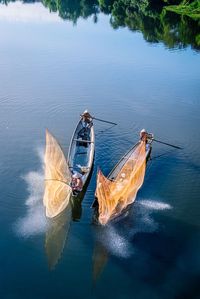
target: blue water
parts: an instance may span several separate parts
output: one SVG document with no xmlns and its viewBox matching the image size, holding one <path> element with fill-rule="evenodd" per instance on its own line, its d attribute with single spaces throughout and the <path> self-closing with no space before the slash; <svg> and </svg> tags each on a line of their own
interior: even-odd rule
<svg viewBox="0 0 200 299">
<path fill-rule="evenodd" d="M 94 24 L 92 16 L 85 19 L 80 18 L 75 27 L 71 21 L 63 21 L 56 13 L 52 13 L 40 3 L 28 4 L 15 2 L 7 5 L 0 4 L 0 136 L 1 140 L 0 155 L 0 192 L 1 196 L 0 215 L 0 296 L 4 299 L 29 298 L 33 299 L 54 298 L 138 298 L 165 299 L 178 298 L 195 299 L 200 298 L 199 282 L 200 278 L 200 229 L 199 189 L 200 169 L 200 131 L 199 126 L 200 116 L 200 53 L 189 46 L 184 49 L 169 49 L 162 43 L 148 43 L 140 32 L 132 32 L 126 28 L 113 29 L 110 25 L 110 17 L 102 13 L 98 14 L 98 22 Z M 93 172 L 87 191 L 81 204 L 68 211 L 54 223 L 45 218 L 42 202 L 43 192 L 43 162 L 46 127 L 56 136 L 66 153 L 72 133 L 82 111 L 87 107 L 94 116 L 117 122 L 119 126 L 111 127 L 102 123 L 95 122 L 96 142 L 96 154 Z M 139 132 L 143 127 L 154 133 L 156 138 L 183 147 L 182 151 L 154 143 L 151 161 L 148 166 L 143 186 L 139 192 L 135 203 L 119 222 L 111 224 L 103 228 L 92 224 L 93 211 L 90 207 L 94 198 L 97 166 L 107 175 L 124 153 L 137 141 Z"/>
</svg>

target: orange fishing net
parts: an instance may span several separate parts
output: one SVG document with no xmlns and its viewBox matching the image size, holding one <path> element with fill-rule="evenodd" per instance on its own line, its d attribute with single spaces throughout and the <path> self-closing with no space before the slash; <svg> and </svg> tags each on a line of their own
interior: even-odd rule
<svg viewBox="0 0 200 299">
<path fill-rule="evenodd" d="M 44 205 L 46 208 L 46 216 L 51 218 L 54 217 L 64 210 L 68 204 L 71 194 L 71 189 L 70 185 L 71 177 L 71 173 L 62 150 L 57 141 L 50 133 L 47 129 L 46 134 L 46 141 L 45 164 L 45 190 L 43 200 Z"/>
<path fill-rule="evenodd" d="M 109 180 L 103 175 L 101 171 L 98 172 L 97 181 L 96 195 L 98 199 L 99 209 L 99 221 L 103 226 L 110 220 L 114 218 L 120 214 L 124 208 L 125 208 L 135 200 L 137 192 L 142 185 L 144 180 L 145 171 L 146 165 L 146 161 L 145 142 L 141 141 L 134 149 L 123 166 L 119 171 L 117 175 L 114 180 Z"/>
</svg>

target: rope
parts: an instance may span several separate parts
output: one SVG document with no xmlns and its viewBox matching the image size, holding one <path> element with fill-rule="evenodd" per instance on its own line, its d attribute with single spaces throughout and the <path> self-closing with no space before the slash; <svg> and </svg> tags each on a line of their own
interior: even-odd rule
<svg viewBox="0 0 200 299">
<path fill-rule="evenodd" d="M 43 179 L 46 181 L 57 181 L 63 183 L 67 185 L 71 188 L 72 188 L 71 185 L 64 181 L 56 179 Z"/>
</svg>

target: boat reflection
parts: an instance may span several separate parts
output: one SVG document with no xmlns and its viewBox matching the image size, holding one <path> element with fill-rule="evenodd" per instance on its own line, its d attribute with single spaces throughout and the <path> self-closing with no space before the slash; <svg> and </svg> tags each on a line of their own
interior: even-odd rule
<svg viewBox="0 0 200 299">
<path fill-rule="evenodd" d="M 74 199 L 74 200 L 72 199 L 70 203 L 71 204 L 71 208 L 72 214 L 71 212 L 72 220 L 76 222 L 79 221 L 80 221 L 82 214 L 82 202 L 84 194 L 82 197 L 80 194 L 80 196 Z"/>
</svg>

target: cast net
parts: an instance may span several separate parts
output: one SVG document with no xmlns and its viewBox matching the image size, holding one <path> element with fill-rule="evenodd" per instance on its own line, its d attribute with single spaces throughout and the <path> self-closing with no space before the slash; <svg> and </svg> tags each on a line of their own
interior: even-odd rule
<svg viewBox="0 0 200 299">
<path fill-rule="evenodd" d="M 132 152 L 128 157 L 126 161 L 119 171 L 114 179 L 112 181 L 104 176 L 101 171 L 98 172 L 97 181 L 96 195 L 98 199 L 99 209 L 99 221 L 103 226 L 110 220 L 116 217 L 130 204 L 135 200 L 138 190 L 142 186 L 144 179 L 146 164 L 146 159 L 145 142 L 141 140 L 136 146 Z"/>
<path fill-rule="evenodd" d="M 65 209 L 69 202 L 71 194 L 71 189 L 70 185 L 71 179 L 71 173 L 62 150 L 54 136 L 53 137 L 47 129 L 46 134 L 46 140 L 45 163 L 45 190 L 43 200 L 44 205 L 46 208 L 46 217 L 53 218 Z"/>
</svg>

